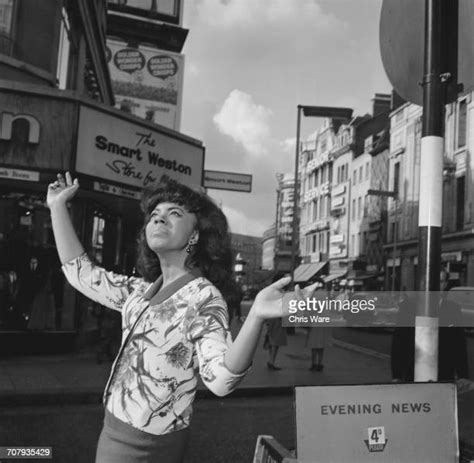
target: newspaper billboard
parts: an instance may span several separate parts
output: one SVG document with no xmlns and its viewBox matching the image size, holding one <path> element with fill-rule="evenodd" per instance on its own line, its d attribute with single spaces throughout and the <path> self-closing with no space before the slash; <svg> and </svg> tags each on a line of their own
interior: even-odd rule
<svg viewBox="0 0 474 463">
<path fill-rule="evenodd" d="M 458 463 L 458 443 L 457 406 L 456 385 L 448 383 L 416 383 L 412 384 L 358 385 L 340 386 L 308 386 L 295 388 L 295 405 L 297 436 L 297 461 L 303 463 L 311 463 L 318 461 L 329 463 L 411 463 L 416 462 L 423 463 Z"/>
<path fill-rule="evenodd" d="M 184 55 L 145 46 L 131 47 L 124 42 L 116 40 L 107 39 L 107 56 L 114 94 L 116 101 L 116 107 L 142 118 L 174 130 L 179 131 L 180 127 L 184 63 Z"/>
</svg>

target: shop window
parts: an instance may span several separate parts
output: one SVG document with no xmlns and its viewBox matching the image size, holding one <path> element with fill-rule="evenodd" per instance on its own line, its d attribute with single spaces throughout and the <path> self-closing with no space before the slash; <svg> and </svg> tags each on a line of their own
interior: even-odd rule
<svg viewBox="0 0 474 463">
<path fill-rule="evenodd" d="M 93 256 L 98 263 L 102 263 L 103 257 L 104 235 L 105 223 L 105 219 L 98 215 L 94 215 L 93 219 L 92 242 L 92 252 Z"/>
<path fill-rule="evenodd" d="M 63 304 L 65 288 L 64 279 L 53 238 L 49 210 L 44 207 L 44 198 L 26 194 L 21 196 L 17 195 L 6 196 L 0 199 L 0 216 L 5 222 L 0 219 L 0 329 L 17 331 L 26 330 L 56 330 L 72 328 L 73 305 Z"/>
</svg>

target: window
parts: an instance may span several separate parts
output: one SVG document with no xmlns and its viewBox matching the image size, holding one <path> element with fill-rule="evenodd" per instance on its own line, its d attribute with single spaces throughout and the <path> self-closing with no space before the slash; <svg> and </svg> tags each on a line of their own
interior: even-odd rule
<svg viewBox="0 0 474 463">
<path fill-rule="evenodd" d="M 356 201 L 354 198 L 352 201 L 352 220 L 355 220 L 356 212 Z"/>
<path fill-rule="evenodd" d="M 351 237 L 351 245 L 350 254 L 354 255 L 355 253 L 355 236 L 354 233 Z"/>
<path fill-rule="evenodd" d="M 317 219 L 318 205 L 318 199 L 316 198 L 313 202 L 312 220 L 313 221 L 315 221 Z"/>
<path fill-rule="evenodd" d="M 365 180 L 368 180 L 369 178 L 370 167 L 370 163 L 368 162 L 367 161 L 365 168 Z"/>
<path fill-rule="evenodd" d="M 360 196 L 358 199 L 358 219 L 361 219 L 362 215 L 362 199 Z"/>
<path fill-rule="evenodd" d="M 11 55 L 13 48 L 13 42 L 12 38 L 13 32 L 13 20 L 14 0 L 0 0 L 0 53 Z"/>
<path fill-rule="evenodd" d="M 465 177 L 461 176 L 456 179 L 456 230 L 458 231 L 463 229 L 464 225 L 464 217 L 465 195 Z"/>
<path fill-rule="evenodd" d="M 66 11 L 63 7 L 62 12 L 62 17 L 60 27 L 60 34 L 58 54 L 58 61 L 56 75 L 58 82 L 58 88 L 63 90 L 68 88 L 68 76 L 70 57 L 71 42 L 69 36 L 70 26 Z"/>
<path fill-rule="evenodd" d="M 360 184 L 363 180 L 363 166 L 360 166 L 359 169 L 359 182 Z"/>
<path fill-rule="evenodd" d="M 354 170 L 353 173 L 353 185 L 356 185 L 357 183 L 357 170 Z"/>
<path fill-rule="evenodd" d="M 320 200 L 320 210 L 319 217 L 321 220 L 324 216 L 324 207 L 325 197 L 321 197 Z"/>
<path fill-rule="evenodd" d="M 466 145 L 467 123 L 466 125 L 467 119 L 467 102 L 464 98 L 464 100 L 460 101 L 458 107 L 458 113 L 457 136 L 457 148 L 461 148 Z"/>
<path fill-rule="evenodd" d="M 393 190 L 397 196 L 399 191 L 400 173 L 400 163 L 398 162 L 394 164 L 394 177 Z"/>
<path fill-rule="evenodd" d="M 325 241 L 325 233 L 323 232 L 321 233 L 320 233 L 319 250 L 320 252 L 324 252 L 326 244 Z"/>
<path fill-rule="evenodd" d="M 318 235 L 314 234 L 312 236 L 312 247 L 311 251 L 312 253 L 316 252 L 317 246 L 317 236 Z"/>
<path fill-rule="evenodd" d="M 314 185 L 317 186 L 319 185 L 319 169 L 317 169 L 314 173 Z"/>
</svg>

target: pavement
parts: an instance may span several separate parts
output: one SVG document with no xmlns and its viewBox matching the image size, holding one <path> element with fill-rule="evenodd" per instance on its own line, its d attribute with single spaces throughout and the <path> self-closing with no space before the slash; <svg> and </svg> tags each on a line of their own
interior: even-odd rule
<svg viewBox="0 0 474 463">
<path fill-rule="evenodd" d="M 292 394 L 294 386 L 301 385 L 370 384 L 391 383 L 390 360 L 388 355 L 334 339 L 332 346 L 325 349 L 324 362 L 324 370 L 320 372 L 310 371 L 310 350 L 305 347 L 306 331 L 297 328 L 294 335 L 288 335 L 288 344 L 280 349 L 276 363 L 282 369 L 276 372 L 267 368 L 268 352 L 263 349 L 263 337 L 259 343 L 251 370 L 232 396 L 248 397 L 258 395 Z M 75 353 L 58 355 L 0 358 L 0 406 L 6 407 L 28 405 L 99 403 L 111 368 L 111 362 L 97 363 L 95 351 L 90 349 Z M 458 391 L 458 407 L 460 442 L 462 452 L 467 453 L 474 459 L 474 382 L 466 381 Z M 206 398 L 212 395 L 203 385 L 199 384 L 197 398 Z M 232 325 L 234 336 L 238 332 L 239 323 L 235 320 Z"/>
</svg>

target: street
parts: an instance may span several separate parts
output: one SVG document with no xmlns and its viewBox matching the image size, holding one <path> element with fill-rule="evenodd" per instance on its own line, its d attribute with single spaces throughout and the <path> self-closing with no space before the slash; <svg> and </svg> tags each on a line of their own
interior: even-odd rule
<svg viewBox="0 0 474 463">
<path fill-rule="evenodd" d="M 247 463 L 252 460 L 256 439 L 259 434 L 271 434 L 287 448 L 294 448 L 294 431 L 293 396 L 271 396 L 250 398 L 204 399 L 195 401 L 195 407 L 190 444 L 185 463 L 220 463 L 224 462 Z M 101 405 L 45 406 L 5 408 L 0 409 L 0 442 L 2 446 L 51 446 L 53 450 L 53 461 L 63 463 L 88 463 L 94 461 L 96 444 L 100 433 L 103 410 Z M 31 459 L 15 461 L 31 462 Z"/>
<path fill-rule="evenodd" d="M 383 354 L 390 355 L 390 349 L 392 336 L 391 333 L 383 330 L 372 330 L 352 328 L 337 328 L 333 330 L 334 338 L 342 341 L 360 346 Z M 466 336 L 467 352 L 467 356 L 469 363 L 469 378 L 474 380 L 474 337 L 470 336 Z"/>
</svg>

